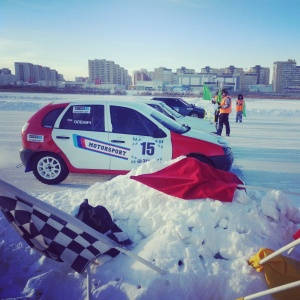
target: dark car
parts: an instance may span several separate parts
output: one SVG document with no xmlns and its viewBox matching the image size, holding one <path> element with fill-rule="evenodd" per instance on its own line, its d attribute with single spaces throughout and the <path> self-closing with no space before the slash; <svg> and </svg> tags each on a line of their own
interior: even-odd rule
<svg viewBox="0 0 300 300">
<path fill-rule="evenodd" d="M 162 101 L 170 107 L 176 111 L 184 116 L 188 116 L 200 118 L 204 118 L 205 116 L 205 109 L 186 102 L 186 101 L 181 98 L 173 97 L 153 97 L 152 100 L 155 100 Z"/>
</svg>

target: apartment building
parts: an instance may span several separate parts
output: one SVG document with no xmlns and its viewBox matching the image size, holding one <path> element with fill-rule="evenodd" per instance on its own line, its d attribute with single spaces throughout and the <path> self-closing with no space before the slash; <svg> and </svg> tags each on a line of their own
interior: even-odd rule
<svg viewBox="0 0 300 300">
<path fill-rule="evenodd" d="M 256 66 L 250 68 L 249 73 L 256 74 L 257 74 L 257 79 L 256 84 L 261 85 L 269 85 L 270 81 L 270 68 L 261 67 L 260 65 L 256 65 Z"/>
<path fill-rule="evenodd" d="M 62 81 L 60 80 L 64 77 L 55 70 L 39 65 L 35 65 L 31 63 L 23 62 L 16 62 L 14 63 L 15 67 L 15 71 L 16 81 L 26 83 L 35 83 L 48 81 L 46 82 L 51 82 Z"/>
<path fill-rule="evenodd" d="M 105 59 L 97 59 L 93 60 L 88 60 L 89 78 L 89 84 L 101 85 L 105 84 L 106 85 L 118 85 L 123 86 L 127 88 L 131 83 L 131 78 L 128 74 L 128 71 L 116 64 L 112 61 L 108 61 Z"/>
<path fill-rule="evenodd" d="M 154 80 L 163 82 L 165 84 L 171 84 L 175 83 L 174 81 L 172 69 L 169 69 L 164 67 L 154 68 Z"/>
<path fill-rule="evenodd" d="M 152 80 L 149 75 L 148 71 L 146 69 L 142 69 L 138 71 L 136 71 L 134 72 L 133 77 L 133 82 L 135 86 L 138 82 L 143 81 L 152 81 Z"/>
<path fill-rule="evenodd" d="M 8 85 L 16 81 L 16 76 L 12 74 L 11 75 L 11 70 L 7 68 L 4 68 L 0 69 L 0 85 Z"/>
<path fill-rule="evenodd" d="M 288 59 L 288 61 L 278 61 L 273 63 L 273 92 L 279 93 L 283 93 L 287 90 L 289 86 L 293 86 L 297 84 L 297 70 L 296 61 L 291 59 Z"/>
<path fill-rule="evenodd" d="M 15 62 L 15 74 L 17 78 L 18 81 L 32 83 L 34 82 L 34 77 L 33 64 L 31 63 L 19 62 Z"/>
</svg>

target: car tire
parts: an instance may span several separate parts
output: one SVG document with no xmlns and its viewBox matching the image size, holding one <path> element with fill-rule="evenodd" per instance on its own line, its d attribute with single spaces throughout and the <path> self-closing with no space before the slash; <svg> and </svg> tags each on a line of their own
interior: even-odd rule
<svg viewBox="0 0 300 300">
<path fill-rule="evenodd" d="M 192 157 L 203 163 L 210 165 L 210 166 L 215 167 L 215 166 L 211 160 L 207 157 L 199 154 L 195 154 L 193 153 L 186 156 L 188 157 Z"/>
<path fill-rule="evenodd" d="M 188 115 L 191 117 L 199 118 L 200 117 L 198 113 L 196 112 L 192 112 Z"/>
<path fill-rule="evenodd" d="M 45 152 L 37 154 L 33 161 L 33 172 L 35 177 L 40 181 L 45 184 L 54 185 L 52 184 L 57 184 L 65 180 L 69 173 L 69 171 L 65 163 L 61 157 L 57 154 L 49 152 Z"/>
</svg>

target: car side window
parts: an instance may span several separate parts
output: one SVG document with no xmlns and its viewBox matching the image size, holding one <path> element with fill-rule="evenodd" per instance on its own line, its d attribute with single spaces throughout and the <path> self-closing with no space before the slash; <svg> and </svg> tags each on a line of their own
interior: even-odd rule
<svg viewBox="0 0 300 300">
<path fill-rule="evenodd" d="M 63 117 L 60 124 L 59 128 L 64 129 L 78 130 L 87 131 L 95 131 L 102 132 L 105 130 L 104 121 L 104 105 L 72 105 L 67 111 Z"/>
<path fill-rule="evenodd" d="M 179 100 L 178 99 L 174 99 L 173 102 L 174 102 L 173 105 L 177 107 L 184 107 L 184 104 Z"/>
<path fill-rule="evenodd" d="M 111 106 L 110 109 L 111 118 L 112 126 L 112 132 L 115 133 L 129 134 L 133 135 L 154 136 L 155 130 L 159 130 L 158 126 L 146 117 L 137 111 L 130 108 L 115 106 Z"/>
<path fill-rule="evenodd" d="M 53 128 L 56 121 L 58 117 L 62 112 L 64 109 L 64 107 L 60 107 L 62 108 L 57 108 L 51 111 L 46 114 L 42 121 L 42 126 L 45 128 Z"/>
</svg>

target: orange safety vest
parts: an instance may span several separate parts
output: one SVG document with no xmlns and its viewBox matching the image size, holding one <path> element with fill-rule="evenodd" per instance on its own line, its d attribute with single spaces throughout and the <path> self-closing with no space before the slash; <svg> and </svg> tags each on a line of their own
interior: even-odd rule
<svg viewBox="0 0 300 300">
<path fill-rule="evenodd" d="M 238 99 L 237 101 L 236 99 L 236 112 L 242 111 L 243 109 L 244 100 L 242 100 Z"/>
<path fill-rule="evenodd" d="M 226 99 L 229 98 L 230 100 L 230 106 L 227 108 L 222 108 L 221 106 L 220 111 L 221 115 L 222 113 L 226 113 L 230 114 L 232 110 L 232 102 L 230 97 L 229 96 L 225 96 L 224 99 L 223 97 L 220 105 L 223 106 L 226 104 Z"/>
</svg>

